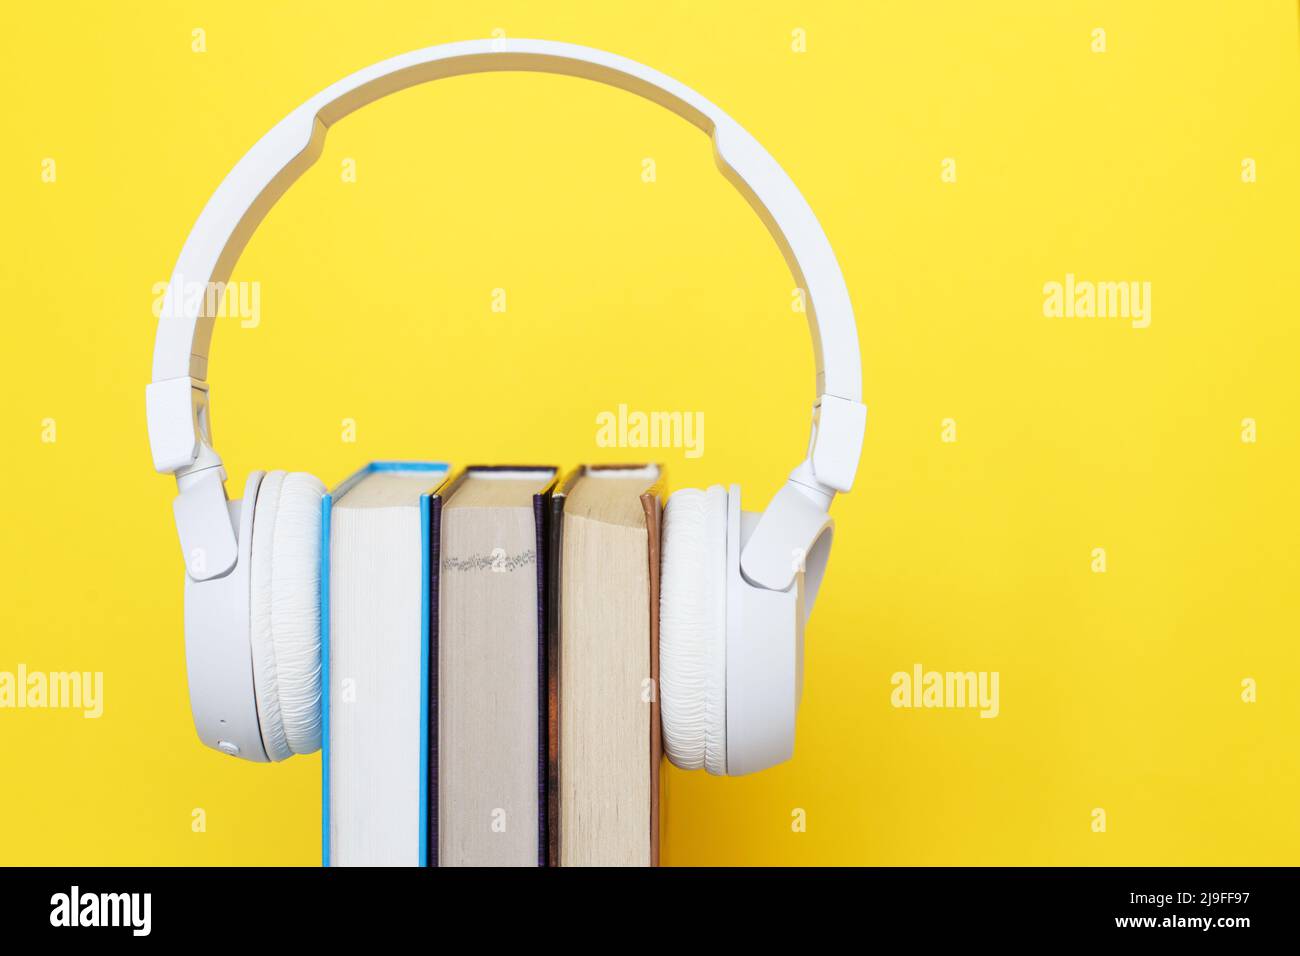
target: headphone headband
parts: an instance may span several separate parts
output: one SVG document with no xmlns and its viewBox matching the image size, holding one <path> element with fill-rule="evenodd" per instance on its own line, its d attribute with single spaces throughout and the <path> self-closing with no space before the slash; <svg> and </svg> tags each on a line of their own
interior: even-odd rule
<svg viewBox="0 0 1300 956">
<path fill-rule="evenodd" d="M 780 246 L 799 287 L 805 291 L 816 364 L 816 409 L 808 460 L 796 470 L 796 480 L 824 499 L 851 487 L 860 454 L 866 410 L 861 404 L 861 369 L 855 321 L 846 285 L 825 233 L 794 183 L 759 143 L 715 105 L 677 81 L 634 61 L 587 47 L 542 40 L 496 39 L 458 42 L 410 52 L 367 67 L 326 88 L 279 122 L 236 164 L 207 203 L 186 240 L 168 285 L 156 338 L 151 382 L 146 393 L 150 440 L 156 470 L 177 475 L 182 489 L 176 508 L 184 545 L 187 517 L 196 540 L 217 534 L 213 492 L 198 493 L 198 484 L 210 486 L 223 468 L 211 445 L 208 412 L 207 360 L 215 316 L 203 313 L 208 296 L 185 295 L 185 288 L 226 282 L 253 231 L 281 195 L 320 156 L 327 128 L 354 110 L 401 89 L 440 78 L 480 72 L 513 71 L 549 72 L 584 77 L 628 90 L 672 110 L 712 136 L 717 165 L 757 211 Z M 229 547 L 221 546 L 220 566 Z"/>
</svg>

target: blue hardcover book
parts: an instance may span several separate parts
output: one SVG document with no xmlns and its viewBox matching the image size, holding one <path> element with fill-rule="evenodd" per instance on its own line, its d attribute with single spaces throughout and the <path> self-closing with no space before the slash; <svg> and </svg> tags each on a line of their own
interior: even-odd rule
<svg viewBox="0 0 1300 956">
<path fill-rule="evenodd" d="M 358 471 L 322 499 L 322 675 L 323 679 L 322 860 L 324 865 L 428 865 L 429 702 L 431 593 L 430 493 L 445 479 L 449 467 L 443 463 L 375 462 Z"/>
</svg>

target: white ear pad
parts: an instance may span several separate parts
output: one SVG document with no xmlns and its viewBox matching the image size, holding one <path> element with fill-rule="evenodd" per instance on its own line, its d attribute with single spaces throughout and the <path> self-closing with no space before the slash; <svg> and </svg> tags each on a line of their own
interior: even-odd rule
<svg viewBox="0 0 1300 956">
<path fill-rule="evenodd" d="M 683 489 L 672 495 L 664 511 L 662 551 L 660 627 L 660 695 L 664 748 L 671 762 L 683 769 L 705 768 L 714 775 L 727 773 L 726 674 L 727 515 L 728 495 L 720 485 L 707 490 Z"/>
<path fill-rule="evenodd" d="M 321 500 L 326 490 L 320 481 L 307 473 L 268 472 L 258 491 L 253 519 L 250 585 L 250 628 L 256 701 L 262 736 L 268 756 L 277 762 L 297 753 L 312 753 L 321 747 L 321 655 L 320 586 Z"/>
</svg>

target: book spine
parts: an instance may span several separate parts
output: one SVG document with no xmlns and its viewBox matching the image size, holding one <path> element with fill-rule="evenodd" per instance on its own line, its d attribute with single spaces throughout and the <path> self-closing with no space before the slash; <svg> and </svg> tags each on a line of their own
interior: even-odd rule
<svg viewBox="0 0 1300 956">
<path fill-rule="evenodd" d="M 662 512 L 661 496 L 663 483 L 662 478 L 640 497 L 647 525 L 649 597 L 651 686 L 652 690 L 649 750 L 650 748 L 650 813 L 649 830 L 651 866 L 658 866 L 660 859 L 660 811 L 661 801 L 660 780 L 662 753 L 659 690 L 660 579 Z"/>
<path fill-rule="evenodd" d="M 421 579 L 423 586 L 421 605 L 420 703 L 421 709 L 419 771 L 418 824 L 418 866 L 429 866 L 429 838 L 428 834 L 430 779 L 430 714 L 433 706 L 430 695 L 432 630 L 433 610 L 436 605 L 435 578 L 433 568 L 432 519 L 431 495 L 425 494 L 420 496 L 421 552 Z"/>
<path fill-rule="evenodd" d="M 537 615 L 537 703 L 538 730 L 536 767 L 538 807 L 537 828 L 537 866 L 547 866 L 549 848 L 548 831 L 549 814 L 547 797 L 550 788 L 549 747 L 549 704 L 548 639 L 549 633 L 547 561 L 549 515 L 551 494 L 547 491 L 533 496 L 535 532 Z"/>
<path fill-rule="evenodd" d="M 322 867 L 330 867 L 330 834 L 331 830 L 330 807 L 330 625 L 330 538 L 333 495 L 328 493 L 322 496 L 321 506 L 320 595 L 320 618 L 321 640 L 320 646 L 322 729 Z"/>
<path fill-rule="evenodd" d="M 429 512 L 426 524 L 427 594 L 426 650 L 424 672 L 424 699 L 426 703 L 426 721 L 423 729 L 422 770 L 425 793 L 422 833 L 424 865 L 438 867 L 439 832 L 438 828 L 439 808 L 439 639 L 440 553 L 441 525 L 444 497 L 436 493 L 428 500 Z"/>
<path fill-rule="evenodd" d="M 565 498 L 563 494 L 554 494 L 548 502 L 549 509 L 546 548 L 545 693 L 547 719 L 546 726 L 546 846 L 545 863 L 550 866 L 560 865 L 559 705 L 560 681 L 560 588 L 562 535 Z"/>
</svg>

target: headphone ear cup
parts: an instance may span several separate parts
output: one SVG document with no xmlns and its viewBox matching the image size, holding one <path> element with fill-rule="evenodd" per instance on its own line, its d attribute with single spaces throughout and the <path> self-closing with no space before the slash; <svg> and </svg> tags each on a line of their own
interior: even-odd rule
<svg viewBox="0 0 1300 956">
<path fill-rule="evenodd" d="M 704 768 L 715 775 L 727 773 L 726 720 L 727 525 L 728 495 L 720 485 L 705 490 L 683 489 L 672 495 L 664 511 L 661 577 L 660 640 L 660 697 L 664 747 L 671 762 L 682 769 Z"/>
<path fill-rule="evenodd" d="M 311 474 L 276 471 L 266 474 L 258 491 L 253 520 L 250 578 L 250 632 L 253 655 L 254 682 L 261 733 L 268 756 L 277 762 L 297 753 L 312 753 L 321 747 L 321 637 L 320 598 L 321 500 L 326 488 Z"/>
</svg>

